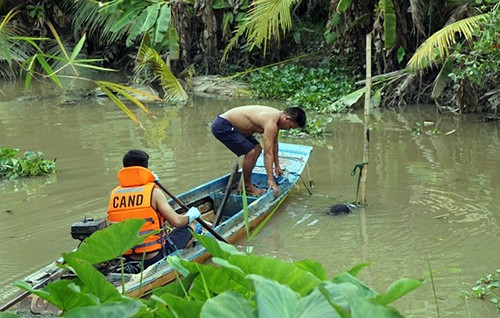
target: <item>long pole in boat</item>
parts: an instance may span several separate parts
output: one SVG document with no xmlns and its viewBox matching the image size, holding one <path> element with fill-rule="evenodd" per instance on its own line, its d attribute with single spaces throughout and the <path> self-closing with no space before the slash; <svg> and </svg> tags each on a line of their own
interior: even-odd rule
<svg viewBox="0 0 500 318">
<path fill-rule="evenodd" d="M 369 145 L 369 123 L 370 113 L 371 91 L 371 81 L 372 83 L 371 74 L 371 51 L 372 35 L 370 32 L 366 37 L 366 83 L 364 113 L 364 138 L 363 161 L 364 163 L 368 163 Z M 361 177 L 359 197 L 357 201 L 362 205 L 365 205 L 366 201 L 366 184 L 368 165 L 364 165 L 363 169 L 361 171 Z"/>
</svg>

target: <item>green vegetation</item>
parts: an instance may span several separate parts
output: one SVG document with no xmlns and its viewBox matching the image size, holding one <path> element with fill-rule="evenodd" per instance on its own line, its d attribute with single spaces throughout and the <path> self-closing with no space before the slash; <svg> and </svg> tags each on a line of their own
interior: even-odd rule
<svg viewBox="0 0 500 318">
<path fill-rule="evenodd" d="M 480 278 L 472 288 L 473 294 L 481 299 L 486 299 L 497 306 L 496 307 L 500 312 L 500 268 L 493 273 L 486 275 Z M 467 297 L 470 293 L 464 290 L 464 295 Z"/>
<path fill-rule="evenodd" d="M 19 149 L 5 148 L 0 147 L 0 177 L 11 180 L 23 177 L 39 176 L 54 173 L 56 166 L 56 159 L 52 160 L 48 160 L 44 159 L 44 153 L 40 152 L 36 153 L 32 151 L 26 151 L 23 158 L 14 158 L 18 153 Z"/>
<path fill-rule="evenodd" d="M 352 91 L 355 79 L 352 75 L 352 71 L 347 69 L 347 67 L 329 67 L 315 68 L 296 65 L 285 65 L 262 69 L 248 74 L 248 81 L 250 82 L 252 93 L 259 98 L 273 99 L 274 98 L 286 100 L 289 105 L 297 105 L 307 110 L 319 112 L 325 112 L 331 110 L 331 106 L 336 100 Z M 335 110 L 337 112 L 344 112 L 348 110 L 345 106 L 344 108 Z"/>
<path fill-rule="evenodd" d="M 85 240 L 77 251 L 63 254 L 65 262 L 62 266 L 76 274 L 78 279 L 56 281 L 41 289 L 35 290 L 28 284 L 20 281 L 14 284 L 35 294 L 62 309 L 65 317 L 106 317 L 112 312 L 114 316 L 127 317 L 279 317 L 293 316 L 324 317 L 403 317 L 390 304 L 422 285 L 422 281 L 402 278 L 390 285 L 384 293 L 378 293 L 354 276 L 368 264 L 360 265 L 329 279 L 324 268 L 319 263 L 309 260 L 291 262 L 239 252 L 234 246 L 203 236 L 195 235 L 212 255 L 213 264 L 200 264 L 186 261 L 175 256 L 169 256 L 167 260 L 185 278 L 155 289 L 150 299 L 134 299 L 121 294 L 93 265 L 120 255 L 143 238 L 136 236 L 145 221 L 141 220 L 129 220 L 94 233 Z M 123 240 L 124 237 L 135 237 L 135 240 Z"/>
</svg>

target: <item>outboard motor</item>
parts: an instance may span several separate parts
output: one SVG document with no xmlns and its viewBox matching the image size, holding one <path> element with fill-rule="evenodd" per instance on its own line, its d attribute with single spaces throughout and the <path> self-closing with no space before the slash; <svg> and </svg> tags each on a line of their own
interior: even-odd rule
<svg viewBox="0 0 500 318">
<path fill-rule="evenodd" d="M 82 241 L 93 233 L 99 230 L 103 229 L 107 226 L 107 222 L 106 218 L 97 218 L 99 219 L 89 218 L 85 217 L 82 221 L 75 223 L 71 226 L 71 234 L 72 238 Z"/>
</svg>

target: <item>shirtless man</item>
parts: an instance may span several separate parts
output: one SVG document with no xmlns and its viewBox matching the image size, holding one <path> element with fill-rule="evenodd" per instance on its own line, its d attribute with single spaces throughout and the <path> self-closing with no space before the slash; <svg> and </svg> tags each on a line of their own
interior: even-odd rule
<svg viewBox="0 0 500 318">
<path fill-rule="evenodd" d="M 279 130 L 287 130 L 299 127 L 303 128 L 306 123 L 306 113 L 299 107 L 293 107 L 281 110 L 266 106 L 254 105 L 247 105 L 233 108 L 217 116 L 212 124 L 212 131 L 215 137 L 220 141 L 229 149 L 238 156 L 244 155 L 243 163 L 242 167 L 246 193 L 253 196 L 257 196 L 262 195 L 265 191 L 254 186 L 251 180 L 251 173 L 262 150 L 262 147 L 253 135 L 257 133 L 263 134 L 264 152 L 264 164 L 268 180 L 269 189 L 273 190 L 275 196 L 278 196 L 278 188 L 274 178 L 274 172 L 278 176 L 284 174 L 279 165 L 278 148 L 278 134 Z"/>
</svg>

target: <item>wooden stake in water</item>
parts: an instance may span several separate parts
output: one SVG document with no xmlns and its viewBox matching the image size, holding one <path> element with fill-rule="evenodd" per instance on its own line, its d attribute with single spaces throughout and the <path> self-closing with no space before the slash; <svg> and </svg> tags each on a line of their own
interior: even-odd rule
<svg viewBox="0 0 500 318">
<path fill-rule="evenodd" d="M 365 94 L 364 117 L 364 138 L 363 161 L 364 163 L 368 163 L 369 145 L 369 122 L 370 112 L 371 90 L 371 85 L 372 81 L 371 76 L 371 50 L 372 36 L 370 32 L 366 37 L 366 87 Z M 358 203 L 362 205 L 366 204 L 366 181 L 367 175 L 368 165 L 364 165 L 363 169 L 361 171 L 362 175 L 361 176 L 360 190 L 359 194 Z"/>
</svg>

